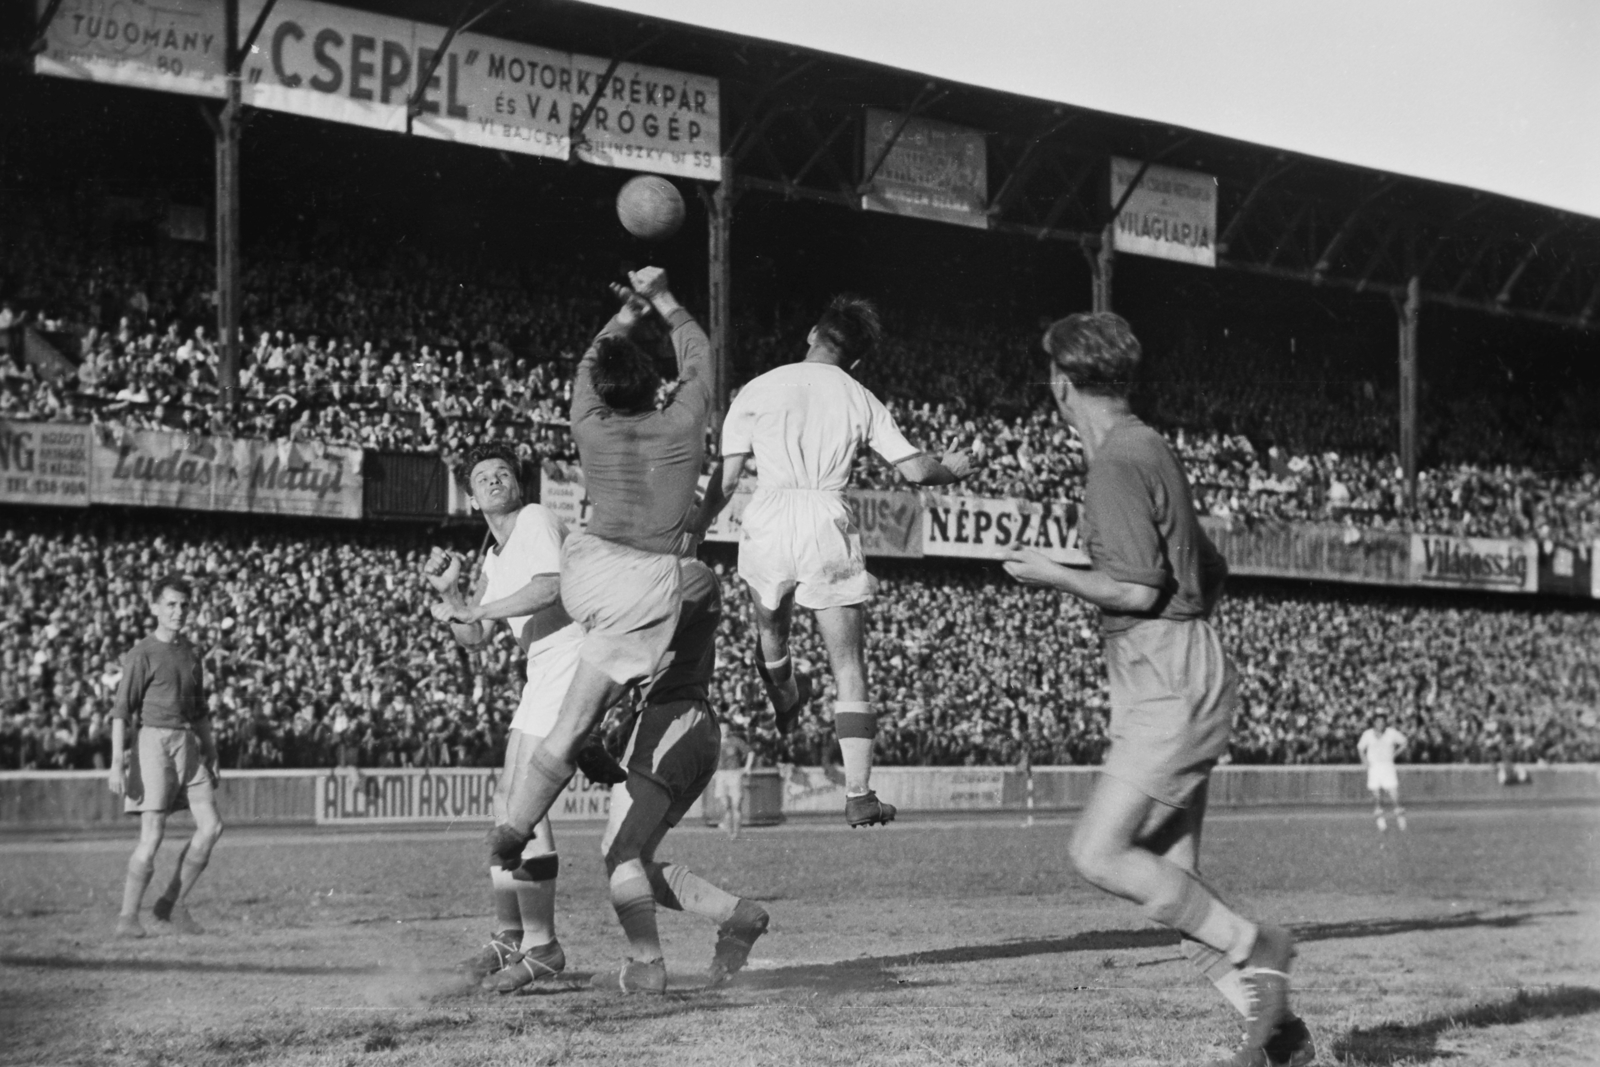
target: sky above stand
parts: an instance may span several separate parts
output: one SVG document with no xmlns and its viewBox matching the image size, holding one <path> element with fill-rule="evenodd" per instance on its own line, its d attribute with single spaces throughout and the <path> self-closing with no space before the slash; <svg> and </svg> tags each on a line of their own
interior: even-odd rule
<svg viewBox="0 0 1600 1067">
<path fill-rule="evenodd" d="M 1447 182 L 1600 218 L 1600 0 L 1026 0 L 587 0 L 601 6 L 799 46 L 1040 99 L 1157 121 L 1392 173 Z"/>
</svg>

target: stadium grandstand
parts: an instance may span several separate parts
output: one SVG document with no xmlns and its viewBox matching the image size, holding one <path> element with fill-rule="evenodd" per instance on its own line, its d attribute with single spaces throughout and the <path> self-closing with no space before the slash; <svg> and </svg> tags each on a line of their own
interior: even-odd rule
<svg viewBox="0 0 1600 1067">
<path fill-rule="evenodd" d="M 573 361 L 614 308 L 606 284 L 647 263 L 661 264 L 714 338 L 723 393 L 798 355 L 821 303 L 843 289 L 868 294 L 886 313 L 888 349 L 860 373 L 918 446 L 971 448 L 982 469 L 950 495 L 916 495 L 885 466 L 860 464 L 857 503 L 885 515 L 869 542 L 884 589 L 873 609 L 868 654 L 883 765 L 1095 764 L 1107 745 L 1105 672 L 1093 619 L 1080 605 L 1011 584 L 997 566 L 1002 530 L 1029 528 L 1070 561 L 1083 452 L 1041 388 L 1041 324 L 1072 311 L 1112 307 L 1133 324 L 1150 362 L 1134 404 L 1183 457 L 1208 526 L 1236 571 L 1218 624 L 1242 672 L 1245 707 L 1230 758 L 1239 763 L 1349 763 L 1372 714 L 1383 711 L 1413 739 L 1409 759 L 1434 763 L 1600 761 L 1600 245 L 1600 220 L 1525 201 L 766 41 L 562 0 L 525 7 L 377 1 L 349 17 L 383 21 L 370 39 L 308 21 L 329 5 L 247 3 L 232 33 L 257 49 L 190 58 L 186 84 L 131 84 L 59 57 L 100 47 L 73 0 L 7 9 L 0 116 L 0 769 L 105 767 L 118 658 L 145 631 L 144 584 L 172 568 L 194 575 L 219 746 L 226 767 L 494 766 L 519 689 L 509 641 L 468 657 L 430 617 L 419 566 L 433 544 L 474 554 L 483 540 L 450 480 L 449 461 L 471 444 L 504 439 L 520 451 L 529 492 L 584 518 L 567 415 Z M 754 666 L 753 614 L 724 528 L 701 552 L 723 574 L 729 604 L 715 704 L 775 763 L 835 761 L 821 638 L 800 619 L 796 657 L 821 683 L 797 734 L 777 737 Z M 637 170 L 663 170 L 684 190 L 690 221 L 676 238 L 654 246 L 628 236 L 612 211 L 617 188 Z M 1171 231 L 1151 195 L 1199 188 L 1209 223 Z M 540 83 L 553 53 L 586 78 Z M 319 78 L 341 105 L 296 103 Z M 671 129 L 704 148 L 649 149 Z M 395 44 L 402 23 L 429 47 Z"/>
</svg>

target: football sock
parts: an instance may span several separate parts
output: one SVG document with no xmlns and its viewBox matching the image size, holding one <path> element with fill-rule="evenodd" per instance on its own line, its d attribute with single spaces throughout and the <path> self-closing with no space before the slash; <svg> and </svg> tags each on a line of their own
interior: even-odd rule
<svg viewBox="0 0 1600 1067">
<path fill-rule="evenodd" d="M 779 699 L 778 703 L 785 708 L 792 706 L 799 698 L 798 685 L 791 664 L 791 657 L 787 655 L 776 661 L 764 661 L 764 665 L 772 681 L 772 685 Z"/>
<path fill-rule="evenodd" d="M 641 862 L 636 859 L 620 863 L 610 876 L 610 893 L 613 906 L 630 944 L 630 957 L 640 960 L 654 960 L 662 958 L 656 915 L 656 903 L 652 886 Z"/>
<path fill-rule="evenodd" d="M 1248 998 L 1242 983 L 1242 973 L 1224 953 L 1200 942 L 1186 937 L 1181 941 L 1181 950 L 1195 968 L 1201 972 L 1242 1016 L 1248 1018 L 1249 1012 Z"/>
<path fill-rule="evenodd" d="M 730 920 L 740 899 L 708 882 L 683 865 L 674 863 L 650 863 L 644 867 L 657 902 L 667 909 L 685 911 L 708 918 L 720 924 Z"/>
<path fill-rule="evenodd" d="M 1243 965 L 1248 959 L 1256 939 L 1256 927 L 1223 904 L 1199 881 L 1181 868 L 1163 861 L 1163 883 L 1143 906 L 1151 918 L 1225 954 L 1234 964 Z"/>
<path fill-rule="evenodd" d="M 186 847 L 174 876 L 173 885 L 177 887 L 176 895 L 171 897 L 176 902 L 181 902 L 186 899 L 198 878 L 208 865 L 209 853 L 196 858 L 192 851 Z M 172 885 L 166 893 L 172 894 Z"/>
<path fill-rule="evenodd" d="M 504 870 L 498 862 L 490 862 L 490 868 L 492 892 L 496 927 L 497 931 L 521 931 L 522 923 L 517 894 L 511 871 Z"/>
<path fill-rule="evenodd" d="M 575 764 L 563 760 L 548 751 L 542 741 L 530 752 L 525 774 L 519 781 L 508 803 L 507 823 L 521 834 L 530 835 L 533 828 L 547 813 L 576 770 Z"/>
<path fill-rule="evenodd" d="M 536 853 L 537 847 L 531 841 L 529 847 L 524 849 L 524 865 L 509 873 L 514 885 L 514 897 L 523 933 L 520 948 L 524 951 L 550 943 L 555 937 L 555 916 L 556 876 L 559 870 L 559 858 L 556 853 Z"/>
<path fill-rule="evenodd" d="M 876 718 L 871 703 L 863 701 L 838 701 L 835 705 L 834 725 L 836 737 L 840 746 L 845 771 L 847 795 L 860 795 L 868 791 L 872 761 L 872 752 L 877 730 Z"/>
<path fill-rule="evenodd" d="M 186 843 L 180 853 L 169 883 L 158 898 L 158 913 L 160 904 L 172 905 L 177 903 L 180 899 L 183 888 L 183 877 L 185 864 L 190 851 L 190 844 Z"/>
<path fill-rule="evenodd" d="M 125 917 L 133 917 L 138 914 L 143 897 L 154 873 L 154 862 L 140 860 L 136 853 L 128 861 L 121 915 Z"/>
</svg>

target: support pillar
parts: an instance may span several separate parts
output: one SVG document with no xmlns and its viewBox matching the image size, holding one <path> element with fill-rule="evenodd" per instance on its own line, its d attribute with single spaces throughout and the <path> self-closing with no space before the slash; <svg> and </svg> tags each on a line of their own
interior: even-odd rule
<svg viewBox="0 0 1600 1067">
<path fill-rule="evenodd" d="M 1418 323 L 1420 308 L 1420 278 L 1414 274 L 1408 279 L 1405 299 L 1399 306 L 1399 451 L 1406 488 L 1407 509 L 1414 512 L 1417 499 L 1417 476 L 1418 458 L 1417 435 L 1418 397 Z"/>
<path fill-rule="evenodd" d="M 720 435 L 722 417 L 726 410 L 731 373 L 732 338 L 731 291 L 731 223 L 735 198 L 733 158 L 724 156 L 721 180 L 711 197 L 708 221 L 708 281 L 710 333 L 714 371 L 713 393 L 716 407 L 716 433 Z"/>
<path fill-rule="evenodd" d="M 1091 310 L 1095 313 L 1112 311 L 1112 286 L 1114 267 L 1113 228 L 1115 224 L 1114 220 L 1102 230 L 1098 249 L 1084 248 L 1090 266 L 1092 290 Z"/>
<path fill-rule="evenodd" d="M 230 416 L 238 406 L 240 351 L 239 161 L 242 114 L 240 63 L 235 49 L 239 31 L 238 0 L 225 0 L 225 29 L 228 60 L 227 95 L 215 128 L 216 188 L 216 282 L 218 325 L 218 374 L 221 405 Z"/>
</svg>

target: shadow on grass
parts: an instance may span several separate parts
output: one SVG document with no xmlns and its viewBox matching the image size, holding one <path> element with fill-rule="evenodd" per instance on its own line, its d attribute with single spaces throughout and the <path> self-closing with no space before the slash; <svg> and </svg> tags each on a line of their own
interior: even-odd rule
<svg viewBox="0 0 1600 1067">
<path fill-rule="evenodd" d="M 365 976 L 393 973 L 395 969 L 376 966 L 350 967 L 303 965 L 277 965 L 185 959 L 139 958 L 135 957 L 114 959 L 65 956 L 35 956 L 0 954 L 0 965 L 16 967 L 87 971 L 139 971 L 162 972 L 262 974 L 292 976 L 332 975 L 337 976 Z"/>
<path fill-rule="evenodd" d="M 1387 936 L 1416 932 L 1438 932 L 1472 928 L 1515 929 L 1537 919 L 1578 915 L 1576 911 L 1540 911 L 1488 916 L 1480 912 L 1466 912 L 1441 917 L 1406 919 L 1374 919 L 1332 923 L 1300 924 L 1290 927 L 1299 942 Z"/>
<path fill-rule="evenodd" d="M 846 991 L 886 990 L 910 984 L 892 973 L 891 968 L 979 962 L 1078 952 L 1098 952 L 1179 946 L 1179 934 L 1169 929 L 1152 927 L 1133 930 L 1089 931 L 1065 937 L 1032 939 L 938 949 L 891 956 L 866 957 L 834 963 L 786 967 L 747 974 L 739 980 L 740 987 L 774 989 L 796 986 L 832 987 L 842 982 Z M 1533 912 L 1492 916 L 1471 912 L 1433 918 L 1360 920 L 1347 922 L 1297 925 L 1292 929 L 1299 942 L 1387 936 L 1417 932 L 1434 932 L 1476 928 L 1512 929 L 1541 918 L 1578 914 L 1569 912 Z"/>
<path fill-rule="evenodd" d="M 1440 1034 L 1456 1029 L 1479 1029 L 1516 1024 L 1532 1020 L 1563 1018 L 1600 1012 L 1600 990 L 1586 987 L 1559 986 L 1540 992 L 1520 991 L 1505 1001 L 1477 1005 L 1462 1012 L 1440 1015 L 1412 1025 L 1389 1023 L 1371 1028 L 1357 1028 L 1333 1043 L 1333 1055 L 1347 1067 L 1381 1067 L 1403 1062 L 1424 1062 L 1455 1057 L 1456 1053 L 1437 1048 Z"/>
</svg>

